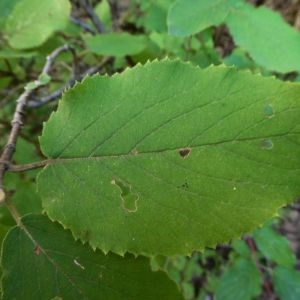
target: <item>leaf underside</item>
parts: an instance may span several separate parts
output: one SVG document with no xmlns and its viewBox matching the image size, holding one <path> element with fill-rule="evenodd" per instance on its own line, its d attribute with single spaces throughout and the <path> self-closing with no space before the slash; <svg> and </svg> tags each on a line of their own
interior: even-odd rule
<svg viewBox="0 0 300 300">
<path fill-rule="evenodd" d="M 176 286 L 163 272 L 151 272 L 148 259 L 142 257 L 136 258 L 128 254 L 123 258 L 113 254 L 105 255 L 98 250 L 94 252 L 88 245 L 83 245 L 79 242 L 75 242 L 70 233 L 63 230 L 59 224 L 51 222 L 47 217 L 40 215 L 31 215 L 23 218 L 23 223 L 27 231 L 17 226 L 11 230 L 4 241 L 2 260 L 3 275 L 2 284 L 3 300 L 19 299 L 30 300 L 50 299 L 79 300 L 103 300 L 134 300 L 145 299 L 149 300 L 158 299 L 182 299 Z"/>
<path fill-rule="evenodd" d="M 111 78 L 97 75 L 86 79 L 65 93 L 59 107 L 46 124 L 40 141 L 43 152 L 52 162 L 38 175 L 38 190 L 43 199 L 44 209 L 53 220 L 57 220 L 72 231 L 75 237 L 89 242 L 92 247 L 121 254 L 127 251 L 132 253 L 149 255 L 156 254 L 170 255 L 177 254 L 189 254 L 194 250 L 224 242 L 252 230 L 274 215 L 279 207 L 296 199 L 300 194 L 300 121 L 300 85 L 287 83 L 221 66 L 203 70 L 181 62 L 165 60 L 137 66 Z"/>
</svg>

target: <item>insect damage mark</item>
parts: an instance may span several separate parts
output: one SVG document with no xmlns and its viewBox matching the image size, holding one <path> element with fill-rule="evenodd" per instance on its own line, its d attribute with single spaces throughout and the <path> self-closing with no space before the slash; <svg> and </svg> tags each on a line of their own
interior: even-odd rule
<svg viewBox="0 0 300 300">
<path fill-rule="evenodd" d="M 191 148 L 183 148 L 178 150 L 179 155 L 183 158 L 187 158 L 189 155 L 191 151 Z"/>
<path fill-rule="evenodd" d="M 74 259 L 73 261 L 75 265 L 83 270 L 85 270 L 85 268 L 82 264 L 81 265 L 77 259 Z"/>
<path fill-rule="evenodd" d="M 119 178 L 118 178 L 111 180 L 111 184 L 117 187 L 120 191 L 120 195 L 122 202 L 122 207 L 126 212 L 131 213 L 136 212 L 138 208 L 137 203 L 139 199 L 139 197 L 138 193 L 134 192 L 129 184 Z"/>
</svg>

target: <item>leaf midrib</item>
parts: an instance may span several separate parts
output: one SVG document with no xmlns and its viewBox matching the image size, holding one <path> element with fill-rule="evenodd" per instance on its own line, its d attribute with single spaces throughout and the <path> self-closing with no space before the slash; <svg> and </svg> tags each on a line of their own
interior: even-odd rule
<svg viewBox="0 0 300 300">
<path fill-rule="evenodd" d="M 194 146 L 188 145 L 184 145 L 180 147 L 176 147 L 156 150 L 137 152 L 132 152 L 136 149 L 132 149 L 130 152 L 126 153 L 112 154 L 108 155 L 92 156 L 70 157 L 49 157 L 49 159 L 45 161 L 47 165 L 48 164 L 63 163 L 69 161 L 93 160 L 102 160 L 116 158 L 122 158 L 138 156 L 151 154 L 156 155 L 165 153 L 169 152 L 178 151 L 185 148 L 190 148 L 191 150 L 196 149 L 212 146 L 221 146 L 226 144 L 244 142 L 256 141 L 275 138 L 292 136 L 296 136 L 300 134 L 300 132 L 284 132 L 284 133 L 269 135 L 265 136 L 241 138 L 237 139 L 232 139 L 221 141 L 212 142 Z"/>
</svg>

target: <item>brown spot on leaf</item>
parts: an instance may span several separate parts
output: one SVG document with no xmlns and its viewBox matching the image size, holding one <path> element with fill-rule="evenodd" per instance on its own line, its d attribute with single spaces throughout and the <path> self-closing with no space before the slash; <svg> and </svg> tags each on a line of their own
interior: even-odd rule
<svg viewBox="0 0 300 300">
<path fill-rule="evenodd" d="M 41 252 L 41 248 L 38 246 L 36 246 L 34 250 L 35 255 L 39 256 Z"/>
<path fill-rule="evenodd" d="M 191 150 L 191 148 L 182 148 L 184 149 L 179 149 L 179 151 L 178 151 L 180 156 L 183 158 L 189 157 L 187 156 L 190 154 Z"/>
</svg>

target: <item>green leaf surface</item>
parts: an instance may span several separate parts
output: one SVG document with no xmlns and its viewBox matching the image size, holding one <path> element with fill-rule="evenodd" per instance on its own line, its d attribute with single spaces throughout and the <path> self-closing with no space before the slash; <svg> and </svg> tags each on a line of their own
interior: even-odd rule
<svg viewBox="0 0 300 300">
<path fill-rule="evenodd" d="M 85 40 L 88 48 L 94 53 L 99 55 L 120 56 L 133 55 L 139 53 L 145 49 L 147 45 L 147 40 L 145 36 L 141 35 L 133 35 L 123 32 L 125 33 L 112 33 L 104 34 L 96 36 L 86 37 Z"/>
<path fill-rule="evenodd" d="M 64 29 L 68 22 L 71 8 L 70 2 L 67 0 L 49 0 L 45 1 L 35 0 L 20 0 L 14 7 L 5 24 L 4 31 L 5 36 L 12 48 L 19 49 L 26 49 L 36 47 L 40 45 L 48 39 L 55 31 Z"/>
<path fill-rule="evenodd" d="M 226 23 L 229 27 L 230 31 L 233 36 L 235 43 L 247 51 L 256 62 L 263 67 L 274 71 L 283 72 L 300 71 L 300 33 L 295 29 L 286 23 L 279 14 L 263 6 L 256 8 L 248 4 L 245 4 L 237 9 L 233 9 L 226 19 Z"/>
<path fill-rule="evenodd" d="M 259 295 L 261 291 L 261 287 L 262 281 L 260 273 L 257 268 L 254 262 L 250 260 L 242 259 L 238 259 L 233 266 L 226 270 L 221 277 L 219 283 L 215 292 L 216 300 L 250 300 Z"/>
<path fill-rule="evenodd" d="M 273 280 L 274 284 L 274 288 L 277 294 L 280 298 L 280 300 L 299 300 L 300 298 L 300 272 L 290 268 L 279 266 L 274 269 Z"/>
<path fill-rule="evenodd" d="M 19 299 L 30 300 L 50 299 L 79 300 L 87 299 L 104 300 L 136 300 L 145 299 L 149 300 L 158 299 L 170 300 L 182 299 L 175 284 L 162 272 L 151 272 L 148 259 L 142 257 L 136 258 L 128 254 L 123 258 L 113 254 L 105 255 L 99 251 L 95 252 L 86 245 L 82 245 L 79 241 L 75 242 L 70 233 L 64 230 L 59 224 L 51 222 L 47 217 L 40 215 L 32 215 L 23 218 L 24 229 L 16 226 L 10 231 L 4 242 L 2 253 L 3 279 L 2 277 L 3 300 Z"/>
<path fill-rule="evenodd" d="M 94 75 L 65 93 L 57 111 L 46 124 L 40 141 L 43 153 L 52 160 L 38 176 L 38 190 L 43 199 L 43 206 L 50 217 L 71 229 L 74 235 L 106 252 L 110 250 L 119 253 L 160 254 L 164 255 L 189 254 L 194 250 L 224 242 L 252 230 L 274 215 L 279 207 L 296 199 L 300 193 L 300 121 L 300 84 L 287 83 L 222 66 L 201 69 L 182 62 L 165 60 L 137 66 L 113 77 Z"/>
<path fill-rule="evenodd" d="M 213 25 L 218 25 L 223 22 L 226 17 L 232 8 L 239 5 L 240 0 L 176 0 L 172 5 L 169 10 L 167 21 L 169 33 L 173 35 L 180 36 L 188 36 L 201 31 Z"/>
<path fill-rule="evenodd" d="M 296 258 L 290 247 L 287 239 L 279 234 L 275 232 L 273 228 L 269 226 L 266 226 L 261 229 L 255 231 L 253 236 L 255 240 L 256 244 L 258 248 L 265 257 L 272 261 L 276 262 L 277 264 L 289 267 L 293 267 L 296 263 Z"/>
</svg>

